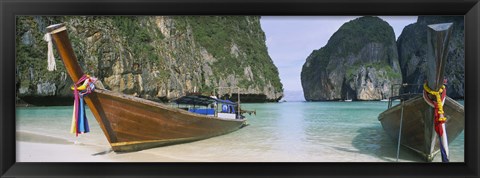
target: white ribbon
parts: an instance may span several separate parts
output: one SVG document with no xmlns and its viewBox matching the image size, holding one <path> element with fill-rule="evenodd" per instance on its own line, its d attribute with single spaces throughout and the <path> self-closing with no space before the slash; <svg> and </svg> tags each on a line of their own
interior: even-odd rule
<svg viewBox="0 0 480 178">
<path fill-rule="evenodd" d="M 442 139 L 442 143 L 445 150 L 445 152 L 448 160 L 449 158 L 449 150 L 448 141 L 446 129 L 445 123 L 442 124 L 443 133 L 442 137 L 439 139 Z"/>
<path fill-rule="evenodd" d="M 47 52 L 48 65 L 47 69 L 50 71 L 52 71 L 56 70 L 56 63 L 54 58 L 53 49 L 53 43 L 51 38 L 51 34 L 50 33 L 46 33 L 44 36 L 44 39 L 47 43 L 48 41 L 48 54 Z"/>
</svg>

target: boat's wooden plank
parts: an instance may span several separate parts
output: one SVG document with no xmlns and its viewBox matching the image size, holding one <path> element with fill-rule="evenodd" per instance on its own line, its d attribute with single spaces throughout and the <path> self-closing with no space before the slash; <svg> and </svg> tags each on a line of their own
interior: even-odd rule
<svg viewBox="0 0 480 178">
<path fill-rule="evenodd" d="M 142 105 L 125 105 L 124 102 L 111 98 L 108 96 L 99 95 L 102 101 L 105 100 L 106 105 L 103 104 L 104 109 L 109 111 L 108 113 L 113 129 L 117 132 L 118 142 L 133 141 L 134 137 L 123 138 L 120 132 L 132 135 L 149 135 L 151 139 L 171 139 L 181 137 L 193 137 L 199 135 L 213 135 L 218 132 L 224 132 L 233 128 L 237 128 L 243 124 L 243 122 L 212 119 L 208 117 L 202 117 L 194 115 L 184 115 L 180 113 L 174 113 L 174 111 L 159 109 L 154 110 Z"/>
</svg>

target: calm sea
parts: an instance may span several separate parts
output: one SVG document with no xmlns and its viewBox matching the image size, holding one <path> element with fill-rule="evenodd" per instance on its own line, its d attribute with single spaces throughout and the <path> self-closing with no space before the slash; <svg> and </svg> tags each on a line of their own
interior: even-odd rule
<svg viewBox="0 0 480 178">
<path fill-rule="evenodd" d="M 387 107 L 387 102 L 377 102 L 293 102 L 250 104 L 242 104 L 242 108 L 257 111 L 256 115 L 247 115 L 249 126 L 229 134 L 195 142 L 145 150 L 144 153 L 161 156 L 173 156 L 178 159 L 193 161 L 217 161 L 266 162 L 272 161 L 277 162 L 382 162 L 397 161 L 397 144 L 388 137 L 377 118 L 378 114 L 384 111 Z M 90 144 L 108 145 L 103 134 L 91 113 L 87 110 L 91 132 L 78 138 L 68 133 L 70 126 L 72 111 L 71 105 L 63 107 L 27 107 L 17 108 L 17 130 L 39 133 L 49 136 L 58 137 L 73 141 L 79 139 Z M 464 136 L 463 131 L 456 140 L 450 144 L 450 161 L 455 162 L 464 162 Z M 422 161 L 414 153 L 402 148 L 399 155 L 401 162 Z M 441 155 L 437 155 L 434 161 L 439 163 Z"/>
</svg>

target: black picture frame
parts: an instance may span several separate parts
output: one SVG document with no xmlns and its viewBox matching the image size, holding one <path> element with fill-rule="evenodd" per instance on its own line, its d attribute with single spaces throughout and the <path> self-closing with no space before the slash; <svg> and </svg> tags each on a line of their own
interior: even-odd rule
<svg viewBox="0 0 480 178">
<path fill-rule="evenodd" d="M 0 0 L 1 33 L 0 38 L 0 140 L 0 177 L 91 177 L 95 176 L 122 177 L 140 177 L 144 176 L 161 177 L 314 177 L 370 177 L 374 176 L 383 177 L 479 177 L 479 172 L 479 111 L 479 103 L 478 86 L 480 77 L 478 60 L 480 60 L 480 5 L 479 0 L 319 0 L 228 0 L 154 0 L 106 0 L 102 1 L 88 0 Z M 465 114 L 466 119 L 465 132 L 465 162 L 444 164 L 438 163 L 16 163 L 15 158 L 15 25 L 15 18 L 19 15 L 465 15 Z"/>
</svg>

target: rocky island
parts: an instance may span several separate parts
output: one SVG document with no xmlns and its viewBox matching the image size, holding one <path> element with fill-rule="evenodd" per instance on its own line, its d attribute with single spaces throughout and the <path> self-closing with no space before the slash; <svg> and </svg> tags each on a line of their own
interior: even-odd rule
<svg viewBox="0 0 480 178">
<path fill-rule="evenodd" d="M 352 99 L 357 100 L 378 100 L 388 98 L 391 94 L 391 85 L 403 83 L 414 84 L 401 90 L 402 93 L 420 93 L 425 79 L 425 66 L 427 35 L 427 25 L 432 24 L 454 22 L 453 30 L 449 45 L 449 50 L 445 72 L 445 76 L 447 80 L 447 96 L 456 99 L 463 99 L 465 85 L 464 62 L 465 58 L 464 47 L 464 16 L 419 16 L 417 22 L 409 25 L 404 28 L 397 41 L 391 26 L 386 22 L 376 17 L 361 17 L 346 23 L 331 37 L 326 46 L 312 52 L 302 67 L 301 78 L 305 99 L 309 101 L 326 101 Z M 398 89 L 394 89 L 394 95 L 398 94 Z"/>
<path fill-rule="evenodd" d="M 380 100 L 389 97 L 391 92 L 390 89 L 391 84 L 398 83 L 402 81 L 394 32 L 392 28 L 388 23 L 377 17 L 361 17 L 346 23 L 339 28 L 331 37 L 326 45 L 318 50 L 314 50 L 308 57 L 302 68 L 301 76 L 301 80 L 305 98 L 308 101 L 326 101 L 351 99 L 356 100 Z"/>
<path fill-rule="evenodd" d="M 465 68 L 464 64 L 465 58 L 464 35 L 464 16 L 419 16 L 417 22 L 409 25 L 405 27 L 398 39 L 397 42 L 399 57 L 399 61 L 402 72 L 403 79 L 403 83 L 416 84 L 423 84 L 425 77 L 425 65 L 427 45 L 427 25 L 439 23 L 448 23 L 453 22 L 453 29 L 449 44 L 446 68 L 445 69 L 445 76 L 447 80 L 447 95 L 452 98 L 456 99 L 460 99 L 464 98 L 465 80 Z M 409 87 L 403 92 L 421 92 L 422 88 L 416 87 Z"/>
</svg>

